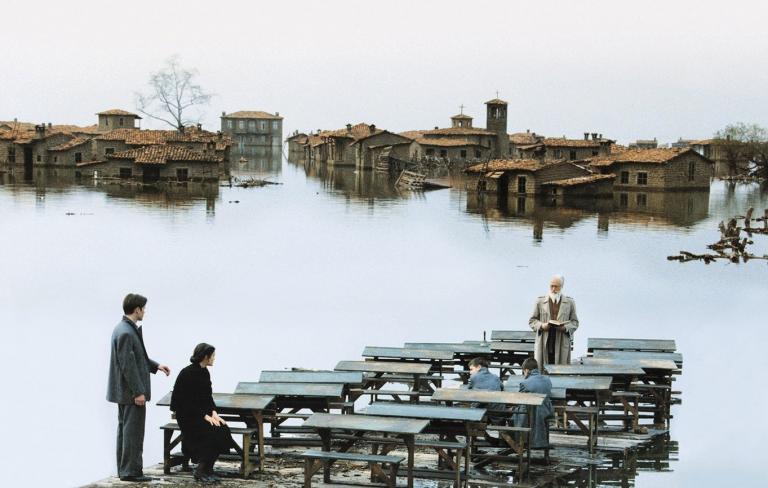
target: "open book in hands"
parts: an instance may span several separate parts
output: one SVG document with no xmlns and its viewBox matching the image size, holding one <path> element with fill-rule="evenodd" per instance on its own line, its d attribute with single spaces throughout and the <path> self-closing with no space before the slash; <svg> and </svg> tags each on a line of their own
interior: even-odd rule
<svg viewBox="0 0 768 488">
<path fill-rule="evenodd" d="M 549 320 L 548 323 L 550 327 L 554 327 L 559 328 L 564 326 L 565 324 L 565 322 L 561 322 L 556 320 Z"/>
</svg>

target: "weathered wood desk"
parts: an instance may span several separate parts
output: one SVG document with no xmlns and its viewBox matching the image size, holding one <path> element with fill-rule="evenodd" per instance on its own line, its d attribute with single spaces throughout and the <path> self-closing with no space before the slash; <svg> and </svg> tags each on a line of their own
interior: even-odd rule
<svg viewBox="0 0 768 488">
<path fill-rule="evenodd" d="M 272 438 L 278 438 L 283 433 L 290 431 L 289 427 L 284 429 L 281 424 L 290 419 L 305 419 L 310 415 L 300 411 L 307 410 L 313 413 L 318 412 L 329 412 L 332 402 L 341 402 L 345 386 L 341 384 L 295 383 L 273 383 L 239 382 L 234 393 L 242 394 L 271 395 L 275 397 L 274 402 L 275 412 L 270 419 Z"/>
<path fill-rule="evenodd" d="M 358 441 L 366 441 L 366 434 L 377 433 L 392 435 L 402 439 L 408 452 L 407 467 L 407 488 L 413 488 L 415 436 L 425 430 L 429 424 L 429 420 L 373 416 L 365 415 L 345 415 L 317 413 L 305 421 L 304 426 L 316 429 L 321 438 L 324 451 L 330 451 L 332 438 L 338 431 L 344 431 L 352 434 L 352 439 L 346 438 L 338 452 L 346 452 Z M 324 464 L 324 480 L 329 483 L 330 477 L 330 462 Z"/>
<path fill-rule="evenodd" d="M 683 356 L 681 353 L 673 352 L 636 351 L 600 350 L 595 350 L 592 357 L 599 358 L 622 359 L 658 359 L 671 360 L 675 362 L 679 369 L 682 369 L 683 363 Z"/>
<path fill-rule="evenodd" d="M 407 397 L 410 401 L 417 402 L 422 395 L 431 395 L 434 390 L 432 384 L 440 387 L 443 377 L 438 373 L 433 375 L 433 364 L 429 362 L 399 361 L 383 361 L 367 360 L 365 361 L 341 361 L 336 365 L 335 370 L 340 371 L 359 371 L 365 373 L 362 390 L 354 390 L 352 395 L 355 399 L 362 395 L 372 395 L 374 401 L 380 396 L 385 395 L 390 396 L 396 401 L 403 401 L 402 397 Z M 411 386 L 410 390 L 383 390 L 384 386 L 391 383 L 407 384 Z"/>
<path fill-rule="evenodd" d="M 676 352 L 676 345 L 674 340 L 646 339 L 603 338 L 588 338 L 588 343 L 587 348 L 588 352 L 593 352 L 599 350 L 636 351 L 663 352 Z"/>
<path fill-rule="evenodd" d="M 232 416 L 250 426 L 255 425 L 257 429 L 258 463 L 258 468 L 260 472 L 264 469 L 264 426 L 265 411 L 268 415 L 274 408 L 273 404 L 275 397 L 271 395 L 213 393 L 213 397 L 218 413 L 225 416 Z M 173 430 L 164 429 L 164 463 L 165 471 L 168 472 L 172 466 L 186 462 L 182 459 L 172 460 L 171 450 L 181 442 L 182 438 L 181 433 L 173 440 Z M 250 461 L 250 455 L 251 449 L 249 436 L 244 436 L 241 469 L 241 473 L 245 478 L 253 471 Z M 158 401 L 157 405 L 170 407 L 172 391 Z"/>
<path fill-rule="evenodd" d="M 493 330 L 491 333 L 491 341 L 520 342 L 534 343 L 535 341 L 536 333 L 531 330 Z"/>
<path fill-rule="evenodd" d="M 375 361 L 383 360 L 400 361 L 410 361 L 430 363 L 437 374 L 441 374 L 445 371 L 443 368 L 445 364 L 451 364 L 454 358 L 454 351 L 446 350 L 418 349 L 414 348 L 396 347 L 388 347 L 366 346 L 363 351 L 362 356 Z"/>
<path fill-rule="evenodd" d="M 329 403 L 330 408 L 338 408 L 345 413 L 354 413 L 353 399 L 350 392 L 352 388 L 361 388 L 363 384 L 363 372 L 323 371 L 283 370 L 280 371 L 262 371 L 259 382 L 262 383 L 301 383 L 324 384 L 341 384 L 344 388 L 342 394 L 347 401 L 339 403 Z"/>
<path fill-rule="evenodd" d="M 425 433 L 438 434 L 440 441 L 436 442 L 417 442 L 417 446 L 432 447 L 438 454 L 438 470 L 443 463 L 454 471 L 456 487 L 461 485 L 461 452 L 466 454 L 465 469 L 465 479 L 468 479 L 469 469 L 471 439 L 485 418 L 487 409 L 477 408 L 451 407 L 440 405 L 403 405 L 381 402 L 370 405 L 365 411 L 365 415 L 427 419 L 430 423 Z M 466 436 L 467 442 L 459 444 L 456 435 Z M 451 449 L 456 450 L 455 463 L 451 454 Z"/>
<path fill-rule="evenodd" d="M 535 416 L 536 408 L 542 405 L 546 395 L 531 393 L 526 393 L 503 391 L 493 391 L 441 388 L 436 391 L 432 397 L 432 401 L 441 402 L 450 405 L 457 403 L 480 404 L 500 404 L 506 407 L 515 406 L 525 406 L 528 410 L 529 427 L 521 429 L 513 427 L 488 425 L 484 427 L 484 431 L 497 431 L 509 447 L 496 455 L 476 455 L 475 457 L 482 460 L 474 464 L 477 468 L 488 464 L 493 460 L 503 460 L 504 457 L 514 453 L 518 462 L 518 476 L 523 476 L 530 464 L 530 434 Z M 518 442 L 510 433 L 520 431 L 522 442 Z M 515 412 L 506 411 L 493 413 L 498 414 L 504 414 L 508 416 Z M 524 458 L 526 462 L 526 469 L 522 468 Z"/>
</svg>

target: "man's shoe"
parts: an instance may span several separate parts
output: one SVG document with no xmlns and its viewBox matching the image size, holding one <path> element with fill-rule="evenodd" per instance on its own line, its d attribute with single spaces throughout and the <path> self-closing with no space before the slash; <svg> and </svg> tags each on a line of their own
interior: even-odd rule
<svg viewBox="0 0 768 488">
<path fill-rule="evenodd" d="M 137 476 L 128 476 L 120 477 L 121 482 L 122 481 L 129 482 L 149 482 L 153 480 L 153 478 L 147 476 L 141 475 Z"/>
</svg>

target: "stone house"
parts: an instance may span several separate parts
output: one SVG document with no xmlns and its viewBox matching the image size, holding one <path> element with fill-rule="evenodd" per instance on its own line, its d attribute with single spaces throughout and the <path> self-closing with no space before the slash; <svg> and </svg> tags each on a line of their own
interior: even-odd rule
<svg viewBox="0 0 768 488">
<path fill-rule="evenodd" d="M 547 162 L 537 159 L 517 160 L 494 160 L 472 166 L 465 171 L 469 175 L 467 189 L 471 191 L 481 191 L 518 196 L 533 195 L 559 195 L 563 194 L 574 195 L 580 194 L 594 196 L 611 195 L 613 176 L 594 174 L 584 166 L 569 161 Z"/>
<path fill-rule="evenodd" d="M 613 174 L 616 178 L 614 185 L 614 189 L 659 190 L 675 190 L 708 189 L 712 175 L 713 165 L 712 161 L 690 149 L 659 148 L 646 150 L 640 149 L 622 151 L 605 156 L 591 158 L 584 161 L 594 170 L 604 174 Z"/>
<path fill-rule="evenodd" d="M 315 134 L 310 134 L 307 142 L 308 150 L 307 156 L 310 161 L 319 162 L 337 166 L 356 166 L 358 157 L 358 148 L 354 143 L 362 139 L 385 132 L 390 133 L 377 128 L 374 124 L 359 123 L 354 125 L 348 123 L 345 129 L 319 131 Z"/>
<path fill-rule="evenodd" d="M 51 166 L 63 166 L 74 167 L 78 164 L 87 161 L 93 160 L 93 143 L 92 139 L 88 137 L 79 136 L 71 139 L 59 145 L 48 148 L 48 159 Z"/>
<path fill-rule="evenodd" d="M 658 140 L 654 137 L 653 139 L 647 140 L 638 139 L 635 142 L 629 143 L 628 148 L 631 149 L 654 149 L 658 148 Z"/>
<path fill-rule="evenodd" d="M 525 132 L 514 133 L 509 135 L 509 142 L 507 159 L 523 159 L 523 154 L 520 148 L 525 147 L 532 146 L 542 141 L 544 137 L 528 130 Z"/>
<path fill-rule="evenodd" d="M 744 143 L 727 138 L 725 139 L 711 139 L 692 141 L 689 146 L 699 154 L 711 160 L 714 164 L 713 176 L 719 177 L 730 176 L 747 173 L 749 168 L 749 158 Z"/>
<path fill-rule="evenodd" d="M 222 112 L 221 119 L 221 132 L 230 137 L 233 141 L 232 152 L 238 156 L 263 156 L 282 151 L 283 117 L 277 112 L 273 114 L 262 111 L 239 111 L 231 113 Z"/>
<path fill-rule="evenodd" d="M 139 115 L 120 109 L 111 109 L 97 113 L 98 121 L 98 132 L 106 132 L 115 129 L 131 129 L 138 128 L 137 121 L 142 119 Z"/>
<path fill-rule="evenodd" d="M 437 129 L 429 131 L 408 131 L 399 134 L 410 139 L 415 143 L 409 148 L 410 156 L 412 160 L 427 159 L 441 159 L 451 162 L 487 161 L 492 155 L 495 135 L 483 129 L 464 128 L 457 130 Z"/>
<path fill-rule="evenodd" d="M 407 155 L 411 150 L 402 151 L 400 149 L 410 148 L 413 141 L 407 137 L 385 130 L 367 133 L 363 133 L 350 144 L 350 148 L 354 149 L 356 167 L 363 169 L 371 169 L 375 167 L 376 161 L 381 149 L 388 147 L 393 147 L 392 156 L 400 156 L 404 151 Z"/>
<path fill-rule="evenodd" d="M 215 133 L 204 130 L 199 126 L 185 128 L 184 131 L 172 130 L 116 129 L 94 137 L 93 154 L 93 160 L 104 160 L 111 154 L 141 147 L 156 145 L 166 145 L 182 147 L 200 153 L 205 153 L 213 150 L 218 157 L 225 161 L 229 160 L 232 142 L 230 138 L 221 133 Z"/>
<path fill-rule="evenodd" d="M 525 146 L 518 146 L 518 150 L 522 158 L 527 159 L 541 159 L 545 161 L 568 160 L 575 161 L 597 156 L 608 155 L 611 151 L 611 146 L 615 141 L 602 138 L 602 134 L 592 133 L 584 133 L 584 139 L 550 138 L 543 138 L 533 144 Z"/>
<path fill-rule="evenodd" d="M 105 161 L 94 161 L 79 163 L 76 167 L 82 176 L 100 178 L 115 178 L 136 180 L 148 183 L 160 181 L 175 181 L 179 182 L 194 181 L 217 181 L 219 177 L 221 158 L 212 150 L 203 153 L 178 146 L 163 144 L 158 144 L 116 152 L 108 154 Z"/>
<path fill-rule="evenodd" d="M 286 142 L 288 146 L 288 160 L 294 162 L 300 162 L 305 160 L 305 147 L 307 144 L 309 139 L 307 134 L 296 131 L 287 138 Z"/>
</svg>

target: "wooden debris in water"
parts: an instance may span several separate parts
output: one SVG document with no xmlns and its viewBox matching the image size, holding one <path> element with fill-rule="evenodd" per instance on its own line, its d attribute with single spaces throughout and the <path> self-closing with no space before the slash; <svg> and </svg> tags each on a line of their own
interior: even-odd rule
<svg viewBox="0 0 768 488">
<path fill-rule="evenodd" d="M 671 261 L 687 262 L 697 260 L 708 264 L 720 259 L 726 259 L 733 263 L 746 262 L 753 259 L 768 260 L 768 255 L 759 256 L 751 253 L 746 249 L 755 242 L 751 238 L 755 234 L 768 234 L 768 209 L 764 209 L 764 216 L 753 219 L 754 208 L 750 207 L 744 216 L 738 216 L 729 220 L 727 224 L 721 221 L 718 225 L 720 233 L 720 239 L 716 242 L 707 246 L 713 253 L 696 254 L 686 251 L 680 251 L 679 255 L 666 257 Z M 762 222 L 763 227 L 752 227 L 753 222 Z M 738 225 L 739 219 L 744 221 L 744 227 Z M 748 237 L 741 237 L 742 230 Z"/>
<path fill-rule="evenodd" d="M 262 187 L 268 185 L 281 185 L 282 183 L 250 177 L 242 179 L 237 177 L 231 177 L 228 183 L 221 186 L 234 187 L 248 188 L 255 187 Z"/>
</svg>

